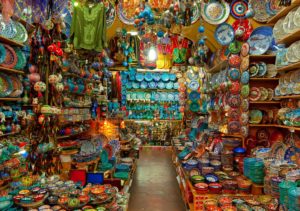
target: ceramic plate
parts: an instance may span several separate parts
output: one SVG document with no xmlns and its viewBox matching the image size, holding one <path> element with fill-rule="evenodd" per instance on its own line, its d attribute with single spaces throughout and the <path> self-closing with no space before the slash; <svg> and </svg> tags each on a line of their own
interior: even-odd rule
<svg viewBox="0 0 300 211">
<path fill-rule="evenodd" d="M 137 73 L 135 77 L 136 81 L 140 82 L 144 80 L 144 74 L 140 73 Z"/>
<path fill-rule="evenodd" d="M 198 112 L 200 110 L 200 106 L 198 102 L 192 102 L 190 105 L 190 110 L 193 112 Z"/>
<path fill-rule="evenodd" d="M 253 28 L 250 21 L 247 19 L 238 19 L 233 22 L 232 26 L 235 32 L 235 34 L 237 34 L 237 30 L 242 30 L 243 34 L 239 36 L 236 36 L 236 39 L 242 41 L 247 41 L 250 36 L 253 30 Z"/>
<path fill-rule="evenodd" d="M 15 37 L 12 39 L 18 42 L 22 43 L 26 42 L 28 38 L 28 34 L 26 28 L 23 26 L 24 25 L 18 22 L 15 22 L 17 33 Z"/>
<path fill-rule="evenodd" d="M 245 84 L 247 85 L 243 85 L 241 89 L 241 95 L 243 98 L 247 98 L 249 96 L 250 92 L 249 84 Z"/>
<path fill-rule="evenodd" d="M 148 72 L 144 74 L 146 75 L 145 76 L 144 79 L 148 82 L 152 81 L 153 80 L 152 73 Z"/>
<path fill-rule="evenodd" d="M 240 53 L 242 44 L 238 41 L 236 40 L 230 43 L 228 48 L 231 54 L 236 54 Z"/>
<path fill-rule="evenodd" d="M 228 62 L 231 67 L 239 67 L 241 63 L 241 57 L 239 55 L 233 54 L 231 55 L 230 56 Z"/>
<path fill-rule="evenodd" d="M 253 77 L 257 75 L 259 71 L 259 65 L 255 63 L 251 63 L 253 64 L 250 64 L 249 73 L 250 73 L 250 77 Z"/>
<path fill-rule="evenodd" d="M 226 2 L 222 2 L 220 3 L 216 1 L 212 1 L 212 2 L 205 4 L 207 3 L 202 3 L 201 6 L 201 14 L 204 20 L 209 23 L 214 25 L 218 25 L 224 22 L 228 19 L 230 11 L 229 3 L 228 5 Z"/>
<path fill-rule="evenodd" d="M 120 0 L 117 6 L 117 13 L 120 20 L 124 23 L 128 25 L 134 25 L 134 21 L 135 11 L 138 7 L 140 3 L 139 1 L 128 1 Z"/>
<path fill-rule="evenodd" d="M 200 98 L 200 93 L 199 93 L 196 91 L 192 91 L 189 95 L 189 99 L 192 101 L 198 101 Z"/>
<path fill-rule="evenodd" d="M 267 89 L 263 87 L 258 88 L 260 89 L 261 97 L 260 95 L 259 101 L 264 101 L 268 99 L 268 96 L 269 94 Z"/>
<path fill-rule="evenodd" d="M 6 57 L 6 50 L 3 44 L 0 43 L 0 64 L 4 62 Z"/>
<path fill-rule="evenodd" d="M 4 46 L 6 50 L 6 56 L 5 61 L 1 64 L 2 66 L 7 68 L 11 68 L 13 69 L 17 63 L 18 58 L 16 54 L 16 53 L 13 48 L 8 45 L 4 45 Z"/>
<path fill-rule="evenodd" d="M 250 118 L 249 123 L 254 124 L 259 124 L 262 120 L 263 115 L 261 111 L 259 110 L 250 110 L 249 117 L 250 115 Z"/>
<path fill-rule="evenodd" d="M 169 73 L 163 73 L 161 77 L 162 81 L 167 82 L 170 80 L 170 76 Z"/>
<path fill-rule="evenodd" d="M 245 44 L 244 42 L 241 48 L 241 55 L 244 57 L 248 56 L 250 48 L 249 44 L 246 42 Z"/>
<path fill-rule="evenodd" d="M 239 96 L 240 95 L 231 95 L 228 99 L 228 103 L 230 107 L 234 108 L 238 108 L 241 104 L 241 100 Z"/>
<path fill-rule="evenodd" d="M 241 104 L 241 108 L 243 112 L 247 112 L 249 109 L 249 103 L 248 99 L 243 99 Z"/>
<path fill-rule="evenodd" d="M 259 68 L 258 73 L 258 77 L 262 77 L 266 75 L 267 71 L 267 67 L 266 63 L 262 62 L 261 62 L 258 64 Z"/>
<path fill-rule="evenodd" d="M 262 26 L 257 28 L 251 33 L 250 37 L 247 42 L 249 43 L 250 49 L 250 54 L 253 55 L 261 55 L 265 53 L 270 48 L 273 41 L 272 32 L 272 27 L 266 26 Z"/>
<path fill-rule="evenodd" d="M 229 133 L 239 133 L 241 128 L 241 125 L 239 121 L 232 121 L 228 123 L 228 129 Z"/>
<path fill-rule="evenodd" d="M 230 89 L 230 93 L 233 94 L 239 94 L 241 90 L 240 83 L 238 82 L 232 82 Z"/>
<path fill-rule="evenodd" d="M 188 85 L 188 86 L 190 89 L 195 91 L 198 90 L 199 86 L 199 82 L 195 80 L 192 80 Z"/>
<path fill-rule="evenodd" d="M 250 76 L 248 71 L 244 71 L 242 74 L 241 79 L 241 83 L 244 85 L 249 83 L 249 80 Z"/>
<path fill-rule="evenodd" d="M 229 79 L 233 81 L 236 81 L 240 79 L 240 71 L 236 68 L 231 68 L 230 70 L 229 68 L 228 75 Z"/>
<path fill-rule="evenodd" d="M 252 87 L 250 91 L 250 95 L 249 97 L 250 101 L 258 101 L 260 99 L 261 95 L 260 89 L 256 87 Z"/>
<path fill-rule="evenodd" d="M 241 61 L 240 70 L 243 71 L 247 71 L 249 67 L 249 60 L 250 62 L 249 56 L 245 56 L 247 57 L 242 57 Z"/>
<path fill-rule="evenodd" d="M 262 23 L 267 22 L 268 18 L 269 18 L 269 14 L 267 12 L 266 7 L 267 5 L 265 1 L 257 0 L 249 0 L 249 2 L 251 5 L 254 11 L 254 15 L 253 19 L 257 21 Z"/>
<path fill-rule="evenodd" d="M 229 45 L 234 39 L 234 31 L 231 25 L 230 25 L 226 23 L 223 23 L 217 27 L 214 34 L 217 41 L 219 43 L 222 45 Z"/>
<path fill-rule="evenodd" d="M 161 81 L 162 82 L 158 82 L 158 88 L 161 89 L 165 89 L 165 83 Z"/>
<path fill-rule="evenodd" d="M 246 0 L 233 0 L 231 3 L 230 8 L 231 6 L 231 11 L 230 11 L 232 16 L 237 19 L 241 19 L 244 18 L 246 13 L 248 9 L 248 1 Z"/>
</svg>

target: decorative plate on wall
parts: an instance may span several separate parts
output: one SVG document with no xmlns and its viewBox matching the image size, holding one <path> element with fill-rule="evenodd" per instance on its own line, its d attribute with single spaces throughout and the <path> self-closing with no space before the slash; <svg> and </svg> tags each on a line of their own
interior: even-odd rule
<svg viewBox="0 0 300 211">
<path fill-rule="evenodd" d="M 140 2 L 136 0 L 127 0 L 129 1 L 120 0 L 117 6 L 117 13 L 120 20 L 124 23 L 128 25 L 134 25 L 134 23 L 135 9 L 139 6 Z"/>
<path fill-rule="evenodd" d="M 233 0 L 230 5 L 231 9 L 230 11 L 232 16 L 237 19 L 245 18 L 245 15 L 248 9 L 248 1 L 246 0 Z"/>
<path fill-rule="evenodd" d="M 107 28 L 110 27 L 113 23 L 115 19 L 116 15 L 116 11 L 115 6 L 112 1 L 107 0 L 105 1 L 104 2 L 105 9 L 106 15 L 106 24 Z"/>
<path fill-rule="evenodd" d="M 227 24 L 228 23 L 224 23 L 220 25 L 216 28 L 216 29 L 214 34 L 216 41 L 222 45 L 229 45 L 234 39 L 234 30 L 231 25 Z"/>
<path fill-rule="evenodd" d="M 224 22 L 228 19 L 230 13 L 230 9 L 229 4 L 225 2 L 221 2 L 213 1 L 208 3 L 203 3 L 201 4 L 202 18 L 207 22 L 214 25 L 218 25 Z"/>
</svg>

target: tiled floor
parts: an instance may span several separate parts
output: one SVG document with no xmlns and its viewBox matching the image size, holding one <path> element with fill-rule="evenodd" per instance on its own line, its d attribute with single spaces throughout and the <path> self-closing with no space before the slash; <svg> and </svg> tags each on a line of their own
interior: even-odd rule
<svg viewBox="0 0 300 211">
<path fill-rule="evenodd" d="M 160 150 L 148 148 L 144 148 L 144 149 L 140 151 L 140 157 L 138 161 L 137 169 L 130 192 L 131 193 L 129 207 L 129 211 L 184 211 L 186 210 L 181 196 L 178 184 L 176 178 L 176 174 L 175 169 L 172 163 L 171 155 L 171 151 Z"/>
</svg>

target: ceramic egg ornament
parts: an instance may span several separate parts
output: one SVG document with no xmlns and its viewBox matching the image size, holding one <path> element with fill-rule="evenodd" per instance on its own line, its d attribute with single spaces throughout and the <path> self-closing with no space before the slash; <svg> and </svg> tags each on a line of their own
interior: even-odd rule
<svg viewBox="0 0 300 211">
<path fill-rule="evenodd" d="M 58 81 L 58 76 L 54 74 L 50 75 L 48 80 L 50 84 L 56 84 Z"/>
</svg>

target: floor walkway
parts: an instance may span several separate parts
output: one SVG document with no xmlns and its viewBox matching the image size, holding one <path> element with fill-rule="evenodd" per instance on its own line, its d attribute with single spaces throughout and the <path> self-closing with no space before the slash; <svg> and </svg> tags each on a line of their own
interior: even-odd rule
<svg viewBox="0 0 300 211">
<path fill-rule="evenodd" d="M 172 163 L 171 155 L 171 151 L 153 149 L 149 148 L 145 148 L 140 151 L 140 157 L 138 161 L 138 165 L 130 192 L 131 193 L 129 207 L 129 211 L 185 211 L 185 207 L 183 201 L 181 197 L 180 190 L 176 178 L 176 174 L 175 169 Z"/>
</svg>

